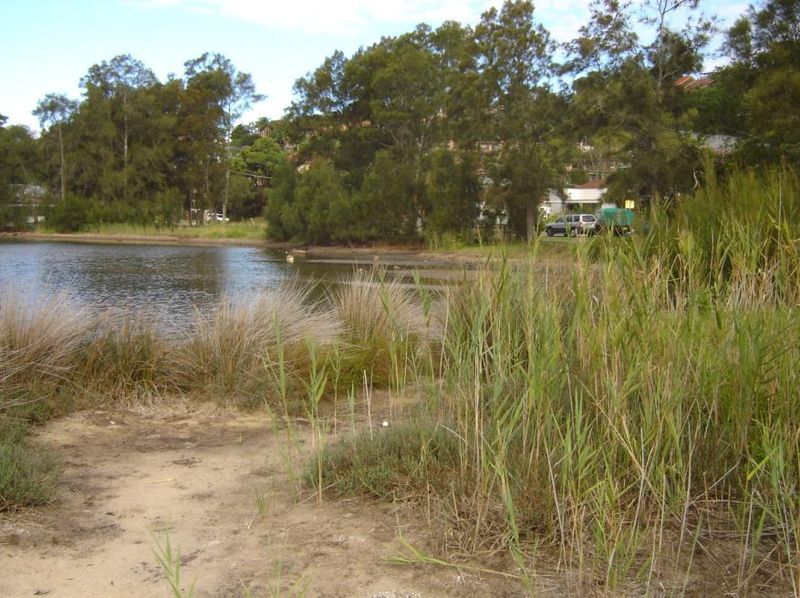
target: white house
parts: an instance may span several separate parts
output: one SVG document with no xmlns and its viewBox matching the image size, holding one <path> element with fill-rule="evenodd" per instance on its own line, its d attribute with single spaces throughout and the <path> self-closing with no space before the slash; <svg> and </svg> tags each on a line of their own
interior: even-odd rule
<svg viewBox="0 0 800 598">
<path fill-rule="evenodd" d="M 594 180 L 583 184 L 572 187 L 565 188 L 563 197 L 555 190 L 550 190 L 547 198 L 541 205 L 541 209 L 548 215 L 562 214 L 568 211 L 577 211 L 581 206 L 585 206 L 584 212 L 593 212 L 600 208 L 603 196 L 607 191 L 604 180 Z"/>
</svg>

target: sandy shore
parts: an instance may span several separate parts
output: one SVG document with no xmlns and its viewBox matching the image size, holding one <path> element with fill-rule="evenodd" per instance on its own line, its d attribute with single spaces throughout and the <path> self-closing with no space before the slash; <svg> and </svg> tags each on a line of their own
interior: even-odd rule
<svg viewBox="0 0 800 598">
<path fill-rule="evenodd" d="M 170 596 L 169 585 L 153 551 L 167 538 L 180 553 L 182 586 L 187 590 L 194 581 L 196 596 L 291 595 L 380 598 L 458 596 L 512 596 L 520 591 L 501 579 L 446 568 L 392 565 L 387 558 L 402 548 L 398 534 L 424 546 L 425 525 L 411 514 L 375 501 L 357 499 L 317 502 L 314 495 L 300 489 L 296 479 L 311 451 L 311 434 L 301 426 L 298 430 L 298 446 L 290 451 L 284 432 L 264 415 L 244 414 L 206 405 L 189 404 L 132 411 L 84 411 L 50 423 L 36 434 L 39 441 L 51 447 L 62 458 L 63 470 L 58 494 L 51 505 L 21 513 L 0 515 L 0 595 L 8 598 L 41 595 L 57 597 Z"/>
</svg>

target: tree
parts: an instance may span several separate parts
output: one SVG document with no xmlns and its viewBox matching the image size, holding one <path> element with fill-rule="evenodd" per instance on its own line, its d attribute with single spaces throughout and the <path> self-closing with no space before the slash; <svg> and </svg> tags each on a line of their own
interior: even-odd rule
<svg viewBox="0 0 800 598">
<path fill-rule="evenodd" d="M 571 58 L 564 66 L 564 72 L 580 73 L 590 71 L 608 74 L 621 68 L 624 63 L 636 56 L 639 51 L 638 37 L 633 28 L 630 14 L 631 2 L 616 0 L 593 0 L 590 5 L 590 21 L 581 27 L 577 38 L 566 45 Z"/>
<path fill-rule="evenodd" d="M 274 187 L 267 191 L 267 199 L 264 211 L 264 216 L 267 223 L 267 233 L 270 238 L 282 241 L 290 239 L 292 235 L 292 231 L 286 220 L 294 200 L 297 181 L 297 172 L 292 164 L 286 162 L 277 169 L 274 176 Z"/>
<path fill-rule="evenodd" d="M 411 161 L 389 150 L 381 150 L 367 171 L 358 198 L 359 205 L 358 216 L 360 235 L 365 240 L 407 241 L 417 236 L 417 221 L 421 214 L 422 192 L 421 186 L 422 180 L 418 177 L 417 166 Z"/>
<path fill-rule="evenodd" d="M 232 160 L 232 173 L 252 178 L 256 188 L 266 188 L 277 170 L 287 159 L 286 154 L 276 141 L 270 137 L 257 137 L 252 144 L 242 149 Z"/>
<path fill-rule="evenodd" d="M 477 160 L 472 152 L 455 153 L 442 148 L 434 151 L 430 158 L 430 164 L 427 169 L 425 183 L 425 195 L 428 207 L 425 221 L 426 233 L 430 232 L 434 234 L 455 233 L 466 237 L 475 223 L 478 213 L 480 187 L 477 177 Z"/>
<path fill-rule="evenodd" d="M 66 196 L 66 166 L 64 142 L 64 127 L 77 109 L 77 102 L 69 99 L 65 96 L 60 94 L 47 94 L 38 104 L 33 113 L 38 119 L 43 129 L 55 129 L 59 151 L 59 162 L 60 196 L 62 203 Z"/>
<path fill-rule="evenodd" d="M 800 161 L 800 155 L 800 31 L 800 2 L 796 0 L 768 0 L 759 11 L 752 7 L 727 32 L 726 49 L 734 62 L 718 75 L 724 93 L 742 99 L 737 105 L 739 133 L 743 138 L 740 149 L 748 161 L 757 162 L 787 160 Z"/>
<path fill-rule="evenodd" d="M 157 84 L 157 80 L 152 71 L 141 62 L 128 55 L 118 55 L 111 59 L 92 66 L 85 77 L 81 80 L 81 84 L 87 91 L 87 96 L 100 95 L 97 99 L 111 102 L 111 121 L 121 120 L 121 124 L 115 122 L 115 128 L 121 128 L 122 144 L 122 196 L 126 201 L 130 198 L 128 181 L 129 177 L 129 166 L 130 124 L 133 99 L 145 88 L 151 88 Z"/>
<path fill-rule="evenodd" d="M 515 231 L 523 234 L 530 241 L 535 234 L 538 203 L 544 192 L 555 180 L 556 163 L 550 161 L 545 149 L 556 135 L 560 112 L 552 110 L 555 100 L 548 86 L 548 80 L 555 70 L 551 58 L 554 47 L 548 32 L 533 20 L 533 4 L 526 1 L 505 2 L 500 12 L 493 8 L 485 13 L 475 31 L 479 57 L 478 61 L 489 123 L 485 133 L 502 145 L 503 150 L 496 158 L 493 166 L 495 187 L 491 195 L 503 202 Z M 519 225 L 523 213 L 524 225 Z"/>
<path fill-rule="evenodd" d="M 631 4 L 611 0 L 596 0 L 592 5 L 590 22 L 580 30 L 580 36 L 569 45 L 570 56 L 569 69 L 577 76 L 573 82 L 570 115 L 574 127 L 593 144 L 600 142 L 612 152 L 610 158 L 622 167 L 610 176 L 609 194 L 621 197 L 632 195 L 645 197 L 666 196 L 690 189 L 694 183 L 693 171 L 699 166 L 698 143 L 689 130 L 691 119 L 691 104 L 686 94 L 673 84 L 680 76 L 697 71 L 701 68 L 701 50 L 708 41 L 713 25 L 701 16 L 694 21 L 691 17 L 698 4 L 697 0 L 653 0 L 644 4 L 645 14 L 640 20 L 643 35 L 653 37 L 648 44 L 635 33 Z M 670 28 L 669 17 L 680 11 L 690 14 L 686 26 L 679 31 Z"/>
<path fill-rule="evenodd" d="M 265 96 L 256 93 L 255 85 L 250 74 L 238 71 L 229 59 L 220 54 L 204 54 L 198 58 L 185 63 L 187 87 L 204 87 L 209 94 L 207 99 L 216 104 L 215 109 L 224 142 L 225 178 L 222 209 L 223 222 L 227 214 L 229 195 L 231 168 L 231 151 L 233 130 L 236 122 L 250 107 L 254 103 L 261 101 Z"/>
<path fill-rule="evenodd" d="M 26 127 L 18 125 L 6 126 L 7 118 L 0 114 L 0 229 L 10 226 L 17 228 L 23 224 L 25 215 L 16 201 L 20 194 L 20 190 L 23 186 L 36 181 L 38 159 L 36 141 Z"/>
<path fill-rule="evenodd" d="M 682 32 L 674 31 L 668 27 L 668 18 L 673 14 L 683 10 L 693 11 L 698 8 L 699 0 L 647 0 L 644 5 L 651 12 L 643 17 L 642 22 L 656 27 L 654 40 L 646 49 L 654 73 L 656 90 L 659 95 L 663 92 L 665 85 L 686 73 L 697 71 L 701 64 L 699 50 L 707 44 L 714 27 L 712 22 L 702 17 L 694 24 L 689 22 Z"/>
</svg>

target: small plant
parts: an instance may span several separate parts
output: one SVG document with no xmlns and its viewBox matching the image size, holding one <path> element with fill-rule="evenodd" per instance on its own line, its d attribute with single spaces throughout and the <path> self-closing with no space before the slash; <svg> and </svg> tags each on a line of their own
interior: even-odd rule
<svg viewBox="0 0 800 598">
<path fill-rule="evenodd" d="M 153 551 L 157 562 L 161 568 L 166 578 L 172 592 L 173 598 L 190 598 L 194 596 L 195 588 L 194 580 L 186 591 L 183 587 L 183 583 L 181 579 L 182 564 L 178 549 L 173 550 L 168 533 L 164 537 L 163 543 L 154 537 L 155 547 Z"/>
</svg>

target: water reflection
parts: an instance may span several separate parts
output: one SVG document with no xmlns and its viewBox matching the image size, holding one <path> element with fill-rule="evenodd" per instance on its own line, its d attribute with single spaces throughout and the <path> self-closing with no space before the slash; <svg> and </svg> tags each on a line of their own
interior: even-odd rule
<svg viewBox="0 0 800 598">
<path fill-rule="evenodd" d="M 125 313 L 143 315 L 169 328 L 180 328 L 198 309 L 202 311 L 217 303 L 222 296 L 236 297 L 275 287 L 286 277 L 286 268 L 276 257 L 270 256 L 256 248 L 240 247 L 206 247 L 53 243 L 7 243 L 0 243 L 0 288 L 13 290 L 32 299 L 55 293 L 64 293 L 73 301 L 96 312 L 111 308 Z"/>
<path fill-rule="evenodd" d="M 298 260 L 293 264 L 287 264 L 284 254 L 253 247 L 211 246 L 172 246 L 0 241 L 0 290 L 13 290 L 31 299 L 63 292 L 76 303 L 97 312 L 109 309 L 152 319 L 167 330 L 180 330 L 194 315 L 196 310 L 204 312 L 226 297 L 236 300 L 261 291 L 276 288 L 287 276 L 330 285 L 359 268 L 368 269 L 375 263 L 371 257 L 359 262 L 348 260 Z M 412 283 L 413 270 L 396 255 L 388 266 L 389 274 Z"/>
</svg>

